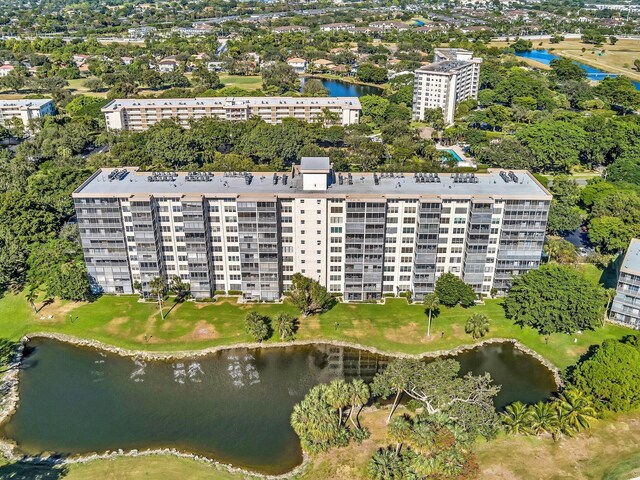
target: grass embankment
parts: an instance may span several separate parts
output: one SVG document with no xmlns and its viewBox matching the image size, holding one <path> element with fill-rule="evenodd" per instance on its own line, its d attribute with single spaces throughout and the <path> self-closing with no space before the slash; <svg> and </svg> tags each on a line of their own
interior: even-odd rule
<svg viewBox="0 0 640 480">
<path fill-rule="evenodd" d="M 244 329 L 244 318 L 249 311 L 255 310 L 273 318 L 283 310 L 296 316 L 297 310 L 290 304 L 237 304 L 235 298 L 224 298 L 212 304 L 188 302 L 174 305 L 172 299 L 164 304 L 165 320 L 161 320 L 156 303 L 138 301 L 137 296 L 104 296 L 92 303 L 57 302 L 43 307 L 35 315 L 23 295 L 7 294 L 0 301 L 0 336 L 17 339 L 26 334 L 36 332 L 56 332 L 99 341 L 112 345 L 137 350 L 162 351 L 193 350 L 252 341 Z M 490 317 L 491 327 L 487 338 L 513 338 L 536 351 L 562 369 L 573 362 L 591 346 L 607 338 L 618 338 L 632 331 L 626 328 L 610 324 L 596 330 L 574 335 L 555 334 L 546 339 L 530 328 L 521 328 L 505 317 L 501 300 L 486 300 L 484 304 L 467 309 L 460 307 L 450 308 L 442 307 L 440 313 L 433 320 L 431 337 L 426 337 L 427 318 L 423 305 L 408 305 L 404 299 L 387 299 L 386 305 L 368 304 L 336 304 L 329 312 L 300 319 L 298 340 L 338 340 L 356 343 L 384 351 L 415 354 L 450 349 L 474 342 L 464 331 L 464 324 L 471 313 L 482 313 Z M 601 272 L 592 266 L 585 266 L 586 273 L 596 281 L 601 279 Z M 277 334 L 267 343 L 278 341 Z"/>
<path fill-rule="evenodd" d="M 622 74 L 636 81 L 640 80 L 640 72 L 634 69 L 634 60 L 640 58 L 640 41 L 627 39 L 619 39 L 615 45 L 606 44 L 599 46 L 583 43 L 578 39 L 568 39 L 553 45 L 548 39 L 543 41 L 533 41 L 533 49 L 546 49 L 557 55 L 567 57 L 610 73 Z M 491 46 L 504 47 L 514 42 L 493 41 Z M 532 60 L 527 63 L 538 68 L 549 69 L 548 66 Z M 604 51 L 604 55 L 599 55 L 600 51 Z M 586 49 L 582 53 L 582 48 Z"/>
<path fill-rule="evenodd" d="M 477 445 L 476 450 L 480 467 L 479 480 L 536 480 L 540 479 L 551 480 L 571 479 L 576 480 L 626 480 L 640 475 L 640 454 L 637 446 L 640 442 L 640 416 L 636 414 L 626 414 L 597 421 L 589 432 L 555 442 L 550 438 L 502 436 L 495 440 Z M 240 480 L 246 477 L 219 471 L 195 461 L 167 456 L 160 457 L 118 458 L 111 460 L 99 460 L 86 464 L 69 466 L 65 480 L 135 480 L 142 478 L 153 480 L 198 480 L 202 479 L 225 480 Z M 358 446 L 352 443 L 349 447 L 330 451 L 315 458 L 300 480 L 365 480 L 368 459 L 377 448 L 393 443 L 386 437 L 385 410 L 361 415 L 362 422 L 371 432 L 371 437 Z M 34 473 L 34 467 L 25 467 L 20 478 L 57 478 L 44 476 L 28 476 Z M 13 473 L 18 467 L 4 467 L 0 466 L 0 478 L 5 468 L 8 473 Z"/>
</svg>

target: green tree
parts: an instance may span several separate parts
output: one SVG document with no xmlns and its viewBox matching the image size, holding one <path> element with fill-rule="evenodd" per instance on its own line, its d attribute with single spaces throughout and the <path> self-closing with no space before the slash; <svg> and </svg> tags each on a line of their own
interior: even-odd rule
<svg viewBox="0 0 640 480">
<path fill-rule="evenodd" d="M 601 345 L 592 346 L 588 355 L 581 358 L 576 365 L 568 370 L 569 381 L 578 389 L 594 398 L 599 409 L 610 410 L 617 412 L 630 411 L 640 406 L 640 351 L 637 337 L 630 336 L 622 340 L 610 339 L 603 341 Z"/>
<path fill-rule="evenodd" d="M 28 290 L 25 296 L 25 298 L 34 311 L 34 313 L 37 313 L 37 309 L 35 303 L 38 297 L 38 292 L 37 288 L 32 286 Z"/>
<path fill-rule="evenodd" d="M 328 96 L 329 92 L 327 88 L 325 88 L 321 80 L 312 78 L 306 78 L 302 86 L 302 95 L 312 97 L 323 97 Z"/>
<path fill-rule="evenodd" d="M 579 390 L 574 388 L 567 388 L 553 402 L 559 422 L 562 426 L 562 433 L 569 436 L 584 430 L 588 430 L 596 416 L 596 412 L 589 397 Z"/>
<path fill-rule="evenodd" d="M 262 315 L 252 310 L 245 318 L 245 329 L 248 334 L 251 335 L 256 342 L 261 342 L 267 339 L 271 336 L 270 318 L 268 316 Z"/>
<path fill-rule="evenodd" d="M 640 92 L 636 90 L 634 84 L 628 78 L 621 76 L 616 77 L 607 77 L 600 81 L 596 87 L 594 87 L 594 92 L 603 100 L 613 106 L 616 106 L 622 109 L 624 113 L 630 112 L 640 108 Z"/>
<path fill-rule="evenodd" d="M 565 239 L 559 238 L 548 238 L 544 247 L 544 251 L 548 257 L 550 261 L 554 261 L 563 264 L 572 264 L 576 262 L 577 258 L 577 252 L 575 246 Z"/>
<path fill-rule="evenodd" d="M 170 283 L 169 288 L 176 296 L 176 302 L 181 302 L 189 298 L 191 294 L 190 285 L 182 281 L 179 275 L 174 275 L 171 279 Z"/>
<path fill-rule="evenodd" d="M 368 477 L 372 480 L 390 480 L 403 478 L 403 466 L 400 458 L 391 448 L 379 448 L 374 454 L 367 464 L 367 471 Z"/>
<path fill-rule="evenodd" d="M 371 119 L 376 125 L 380 125 L 384 124 L 386 111 L 390 104 L 389 100 L 376 95 L 366 95 L 359 98 L 362 109 L 362 116 Z"/>
<path fill-rule="evenodd" d="M 424 295 L 423 303 L 428 313 L 428 327 L 427 336 L 431 337 L 430 336 L 432 317 L 433 313 L 437 312 L 440 304 L 440 301 L 437 293 L 433 292 L 432 293 L 428 293 Z"/>
<path fill-rule="evenodd" d="M 518 401 L 505 407 L 505 411 L 500 414 L 501 416 L 503 426 L 507 434 L 529 434 L 531 421 L 530 416 L 530 411 L 527 406 Z"/>
<path fill-rule="evenodd" d="M 349 413 L 348 420 L 349 418 L 355 428 L 360 429 L 359 415 L 361 408 L 370 400 L 370 390 L 368 385 L 361 379 L 354 379 L 349 385 L 349 390 L 351 407 Z M 355 421 L 353 414 L 355 411 Z"/>
<path fill-rule="evenodd" d="M 573 166 L 579 163 L 580 157 L 580 152 L 586 148 L 587 142 L 586 132 L 580 126 L 568 122 L 551 120 L 524 127 L 516 133 L 516 138 L 533 153 L 541 170 L 550 171 L 567 172 Z"/>
<path fill-rule="evenodd" d="M 296 323 L 296 319 L 292 316 L 284 312 L 280 312 L 275 319 L 275 329 L 278 333 L 282 341 L 290 341 L 294 339 L 297 328 Z"/>
<path fill-rule="evenodd" d="M 578 330 L 593 329 L 600 324 L 606 301 L 604 289 L 590 280 L 574 268 L 553 263 L 544 265 L 538 269 L 530 271 L 514 279 L 504 304 L 507 317 L 514 319 L 517 324 L 531 326 L 544 335 L 558 332 L 572 333 Z"/>
<path fill-rule="evenodd" d="M 512 48 L 517 52 L 524 52 L 531 51 L 533 47 L 532 41 L 520 38 L 510 45 L 511 49 Z"/>
<path fill-rule="evenodd" d="M 604 251 L 611 252 L 620 252 L 625 250 L 631 240 L 635 235 L 635 230 L 633 226 L 628 224 L 622 218 L 608 216 L 592 218 L 589 222 L 589 238 L 592 243 L 601 247 Z"/>
<path fill-rule="evenodd" d="M 359 66 L 356 75 L 360 81 L 370 83 L 381 84 L 386 82 L 388 78 L 386 68 L 376 66 L 370 63 L 364 63 Z"/>
<path fill-rule="evenodd" d="M 326 311 L 331 305 L 331 296 L 326 289 L 319 282 L 309 278 L 299 273 L 295 273 L 292 277 L 292 284 L 289 293 L 292 302 L 305 316 L 314 313 Z"/>
<path fill-rule="evenodd" d="M 437 131 L 441 131 L 444 129 L 445 125 L 444 117 L 442 109 L 438 108 L 432 108 L 430 109 L 425 109 L 424 114 L 423 120 Z"/>
<path fill-rule="evenodd" d="M 558 81 L 579 80 L 584 80 L 587 76 L 586 71 L 582 69 L 579 65 L 569 58 L 552 59 L 550 63 L 552 77 Z"/>
<path fill-rule="evenodd" d="M 556 431 L 558 424 L 558 418 L 556 413 L 552 404 L 548 402 L 544 402 L 540 401 L 534 405 L 529 405 L 530 431 L 535 435 L 539 435 L 547 432 L 552 433 Z"/>
<path fill-rule="evenodd" d="M 343 414 L 344 408 L 350 405 L 351 397 L 351 391 L 348 384 L 343 379 L 336 379 L 329 383 L 326 395 L 326 401 L 330 406 L 338 411 L 338 427 L 342 426 Z"/>
<path fill-rule="evenodd" d="M 273 87 L 277 93 L 281 94 L 290 91 L 297 91 L 299 82 L 298 76 L 293 67 L 283 62 L 276 62 L 263 68 L 261 72 L 263 84 L 263 88 L 268 89 L 269 87 Z"/>
<path fill-rule="evenodd" d="M 476 297 L 472 287 L 452 273 L 446 273 L 441 275 L 436 282 L 435 291 L 441 304 L 451 307 L 459 304 L 465 307 L 473 306 Z"/>
<path fill-rule="evenodd" d="M 477 313 L 470 316 L 465 325 L 465 332 L 471 335 L 474 340 L 484 337 L 489 331 L 490 325 L 489 319 L 486 315 Z"/>
<path fill-rule="evenodd" d="M 157 299 L 157 301 L 162 320 L 164 321 L 163 302 L 164 296 L 166 289 L 166 283 L 163 277 L 157 276 L 152 279 L 149 283 L 150 294 Z"/>
</svg>

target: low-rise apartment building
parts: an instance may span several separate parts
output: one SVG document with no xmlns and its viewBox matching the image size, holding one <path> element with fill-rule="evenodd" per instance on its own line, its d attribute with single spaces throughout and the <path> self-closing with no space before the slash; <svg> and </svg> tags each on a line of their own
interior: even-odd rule
<svg viewBox="0 0 640 480">
<path fill-rule="evenodd" d="M 633 239 L 630 244 L 623 260 L 620 270 L 617 287 L 617 292 L 612 304 L 610 314 L 610 319 L 636 329 L 640 329 L 640 239 Z"/>
<path fill-rule="evenodd" d="M 527 171 L 466 174 L 338 173 L 331 168 L 328 158 L 305 158 L 289 172 L 266 173 L 230 172 L 149 173 L 131 169 L 103 169 L 96 172 L 73 193 L 85 260 L 94 290 L 110 293 L 132 293 L 135 281 L 148 293 L 150 280 L 159 275 L 169 279 L 176 275 L 189 284 L 194 297 L 210 297 L 217 291 L 242 291 L 246 298 L 276 300 L 290 288 L 292 275 L 297 271 L 318 281 L 334 293 L 342 293 L 346 301 L 374 300 L 408 291 L 418 300 L 433 289 L 438 276 L 450 271 L 471 285 L 479 295 L 507 291 L 513 277 L 539 266 L 551 196 Z"/>
<path fill-rule="evenodd" d="M 18 117 L 21 120 L 25 128 L 29 128 L 30 122 L 35 119 L 48 115 L 53 115 L 55 111 L 54 101 L 50 99 L 21 99 L 19 100 L 0 100 L 0 125 L 6 125 Z"/>
<path fill-rule="evenodd" d="M 438 108 L 442 110 L 444 119 L 447 124 L 453 123 L 457 103 L 470 98 L 477 98 L 479 83 L 480 66 L 483 59 L 473 57 L 472 52 L 461 49 L 435 49 L 434 56 L 434 63 L 422 67 L 415 71 L 413 106 L 413 120 L 424 120 L 425 110 Z"/>
<path fill-rule="evenodd" d="M 108 130 L 146 130 L 152 125 L 163 120 L 172 119 L 181 125 L 188 126 L 190 121 L 205 118 L 216 118 L 224 120 L 241 121 L 256 117 L 262 118 L 265 122 L 273 124 L 280 123 L 286 118 L 294 118 L 310 122 L 319 121 L 327 117 L 327 113 L 333 114 L 335 123 L 345 125 L 358 124 L 361 106 L 357 97 L 210 97 L 206 98 L 176 99 L 115 99 L 102 108 Z"/>
</svg>

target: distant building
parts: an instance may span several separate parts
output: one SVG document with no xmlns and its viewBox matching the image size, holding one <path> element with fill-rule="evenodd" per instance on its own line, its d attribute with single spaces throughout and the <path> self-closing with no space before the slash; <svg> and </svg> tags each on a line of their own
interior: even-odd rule
<svg viewBox="0 0 640 480">
<path fill-rule="evenodd" d="M 53 115 L 55 112 L 55 106 L 53 100 L 49 99 L 24 99 L 20 100 L 0 100 L 0 125 L 6 125 L 14 119 L 17 118 L 21 119 L 24 126 L 27 130 L 31 121 L 37 118 L 43 117 L 47 115 Z"/>
<path fill-rule="evenodd" d="M 287 59 L 287 64 L 291 66 L 296 72 L 296 73 L 300 74 L 304 73 L 307 67 L 307 62 L 305 59 L 301 58 L 293 57 L 295 58 L 291 58 Z"/>
<path fill-rule="evenodd" d="M 304 27 L 301 25 L 288 25 L 284 27 L 275 27 L 270 30 L 274 33 L 296 33 L 294 32 L 308 33 L 309 31 L 309 27 Z"/>
<path fill-rule="evenodd" d="M 174 72 L 178 66 L 178 61 L 173 57 L 168 57 L 158 62 L 158 68 L 159 72 L 163 73 L 167 73 Z"/>
<path fill-rule="evenodd" d="M 14 66 L 9 64 L 5 64 L 0 66 L 0 77 L 5 77 L 11 73 L 15 70 Z"/>
<path fill-rule="evenodd" d="M 126 56 L 122 56 L 121 59 L 122 64 L 126 65 L 130 65 L 133 63 L 134 59 L 133 57 Z"/>
<path fill-rule="evenodd" d="M 409 27 L 406 23 L 398 21 L 389 20 L 385 21 L 378 21 L 370 23 L 369 26 L 375 28 L 379 28 L 385 31 L 395 30 L 399 31 L 403 31 L 408 29 Z"/>
<path fill-rule="evenodd" d="M 272 32 L 277 34 L 292 33 L 300 32 L 301 33 L 307 33 L 311 30 L 305 26 L 294 25 L 290 26 L 286 26 L 276 27 L 272 28 Z"/>
<path fill-rule="evenodd" d="M 427 109 L 441 108 L 443 112 L 444 119 L 447 124 L 453 124 L 456 105 L 459 102 L 469 98 L 477 98 L 479 83 L 480 66 L 482 59 L 473 57 L 472 52 L 461 49 L 435 49 L 434 56 L 434 63 L 422 67 L 415 71 L 413 106 L 413 120 L 422 120 Z"/>
<path fill-rule="evenodd" d="M 623 324 L 636 329 L 640 329 L 640 239 L 633 239 L 630 243 L 621 266 L 616 290 L 617 292 L 612 304 L 610 314 L 610 320 Z"/>
<path fill-rule="evenodd" d="M 355 25 L 348 23 L 334 23 L 330 24 L 326 24 L 319 27 L 321 31 L 329 32 L 346 31 L 350 31 L 355 29 Z"/>
<path fill-rule="evenodd" d="M 119 99 L 113 100 L 102 108 L 108 130 L 146 130 L 152 125 L 163 120 L 173 119 L 187 128 L 190 121 L 205 118 L 218 118 L 223 120 L 244 121 L 254 117 L 259 117 L 271 124 L 281 123 L 284 118 L 295 118 L 309 122 L 318 121 L 328 112 L 336 115 L 336 124 L 347 125 L 356 124 L 359 120 L 361 105 L 357 97 L 209 97 L 205 98 L 161 99 Z"/>
<path fill-rule="evenodd" d="M 128 30 L 128 34 L 130 38 L 137 39 L 142 39 L 156 32 L 156 27 L 148 27 L 144 26 L 146 27 L 142 27 L 130 28 Z"/>
</svg>

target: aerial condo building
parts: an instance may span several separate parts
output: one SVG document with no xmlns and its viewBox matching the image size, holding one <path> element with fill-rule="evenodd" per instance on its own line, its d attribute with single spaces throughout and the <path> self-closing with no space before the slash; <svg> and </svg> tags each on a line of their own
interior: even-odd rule
<svg viewBox="0 0 640 480">
<path fill-rule="evenodd" d="M 620 270 L 616 291 L 616 295 L 612 303 L 610 315 L 610 320 L 623 324 L 636 329 L 640 329 L 640 239 L 633 239 L 630 244 L 623 260 Z"/>
<path fill-rule="evenodd" d="M 271 124 L 281 123 L 285 118 L 293 118 L 309 122 L 320 121 L 344 125 L 358 124 L 361 107 L 358 97 L 210 97 L 202 98 L 168 99 L 114 99 L 100 110 L 104 113 L 107 128 L 111 130 L 147 130 L 150 126 L 163 120 L 175 120 L 178 124 L 187 127 L 190 121 L 206 118 L 213 118 L 232 121 L 246 121 L 253 117 L 258 117 Z"/>
<path fill-rule="evenodd" d="M 478 94 L 481 58 L 474 58 L 471 51 L 447 48 L 434 50 L 434 63 L 422 67 L 415 71 L 413 105 L 413 120 L 424 120 L 425 110 L 438 108 L 442 110 L 445 123 L 449 125 L 453 123 L 457 103 L 470 98 L 476 99 Z"/>
<path fill-rule="evenodd" d="M 35 119 L 54 114 L 55 110 L 54 100 L 48 99 L 19 99 L 17 100 L 0 100 L 0 125 L 5 126 L 9 125 L 15 119 L 19 119 L 27 130 L 31 121 Z"/>
<path fill-rule="evenodd" d="M 148 294 L 150 281 L 158 275 L 170 280 L 175 274 L 190 284 L 194 297 L 210 297 L 217 291 L 240 291 L 248 299 L 277 300 L 290 286 L 295 271 L 317 280 L 332 292 L 343 294 L 346 301 L 374 300 L 408 291 L 418 300 L 433 290 L 437 276 L 450 271 L 472 285 L 478 295 L 507 290 L 513 277 L 539 266 L 551 196 L 527 171 L 491 171 L 485 174 L 340 173 L 333 170 L 327 157 L 307 157 L 286 173 L 215 172 L 161 173 L 141 172 L 134 168 L 98 170 L 73 193 L 86 264 L 94 290 L 110 293 L 133 293 L 137 281 Z"/>
</svg>

